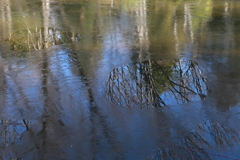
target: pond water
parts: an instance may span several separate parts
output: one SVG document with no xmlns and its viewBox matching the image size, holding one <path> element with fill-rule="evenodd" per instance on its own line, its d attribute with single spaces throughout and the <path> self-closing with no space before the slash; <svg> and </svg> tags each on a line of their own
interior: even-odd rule
<svg viewBox="0 0 240 160">
<path fill-rule="evenodd" d="M 0 160 L 41 160 L 45 159 L 82 160 L 139 160 L 143 159 L 152 160 L 184 159 L 195 160 L 201 159 L 212 160 L 240 159 L 240 16 L 240 2 L 235 0 L 84 0 L 33 0 L 0 0 Z"/>
</svg>

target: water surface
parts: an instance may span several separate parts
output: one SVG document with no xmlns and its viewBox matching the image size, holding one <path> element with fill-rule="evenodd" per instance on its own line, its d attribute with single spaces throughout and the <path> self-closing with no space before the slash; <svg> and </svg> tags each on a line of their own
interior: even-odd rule
<svg viewBox="0 0 240 160">
<path fill-rule="evenodd" d="M 208 159 L 213 160 L 240 159 L 239 146 L 240 124 L 240 2 L 233 0 L 189 0 L 185 1 L 175 0 L 59 0 L 52 1 L 48 0 L 0 0 L 0 155 L 0 159 L 6 160 L 11 159 L 27 160 L 58 159 L 108 160 L 119 159 L 133 160 L 140 159 L 154 160 L 161 159 Z"/>
</svg>

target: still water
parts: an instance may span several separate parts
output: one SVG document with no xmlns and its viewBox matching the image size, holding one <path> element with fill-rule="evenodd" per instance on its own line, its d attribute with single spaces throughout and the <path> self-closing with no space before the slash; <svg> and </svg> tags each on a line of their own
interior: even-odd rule
<svg viewBox="0 0 240 160">
<path fill-rule="evenodd" d="M 240 159 L 240 37 L 240 2 L 235 0 L 72 0 L 33 0 L 0 0 L 0 160 L 94 160 L 160 160 L 177 159 L 192 160 L 215 160 Z"/>
</svg>

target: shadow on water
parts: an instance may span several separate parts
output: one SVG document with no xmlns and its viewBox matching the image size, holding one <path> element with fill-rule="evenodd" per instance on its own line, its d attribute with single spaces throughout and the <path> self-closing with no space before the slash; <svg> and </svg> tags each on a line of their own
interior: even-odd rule
<svg viewBox="0 0 240 160">
<path fill-rule="evenodd" d="M 92 153 L 92 155 L 87 155 L 93 159 L 97 158 L 101 159 L 103 155 L 99 154 L 97 150 L 102 142 L 103 141 L 112 148 L 118 148 L 120 147 L 115 144 L 116 140 L 116 137 L 114 136 L 114 132 L 110 125 L 108 121 L 108 117 L 102 113 L 101 108 L 97 105 L 97 101 L 95 99 L 94 91 L 91 87 L 91 82 L 85 77 L 87 77 L 82 67 L 75 61 L 75 65 L 79 66 L 78 70 L 77 72 L 78 76 L 82 78 L 82 80 L 87 88 L 87 92 L 86 95 L 88 99 L 89 103 L 88 107 L 89 111 L 89 115 L 90 127 L 89 134 L 91 134 L 90 142 Z M 78 55 L 75 53 L 73 53 L 69 55 L 70 58 L 73 62 L 74 64 L 74 59 L 79 59 Z M 108 158 L 113 157 L 112 153 L 108 153 Z M 118 158 L 122 156 L 118 155 L 117 155 Z"/>
<path fill-rule="evenodd" d="M 105 96 L 111 101 L 115 103 L 129 108 L 133 108 L 137 107 L 141 108 L 156 107 L 160 107 L 166 105 L 171 105 L 187 103 L 186 102 L 203 100 L 207 96 L 208 88 L 206 85 L 204 76 L 199 68 L 197 63 L 193 61 L 175 60 L 166 60 L 156 61 L 152 60 L 150 61 L 145 61 L 123 66 L 115 69 L 109 73 L 108 80 L 105 85 Z"/>
</svg>

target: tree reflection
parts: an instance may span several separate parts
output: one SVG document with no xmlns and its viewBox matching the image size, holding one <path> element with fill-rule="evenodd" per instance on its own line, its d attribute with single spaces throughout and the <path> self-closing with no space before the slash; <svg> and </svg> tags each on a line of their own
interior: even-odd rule
<svg viewBox="0 0 240 160">
<path fill-rule="evenodd" d="M 230 128 L 222 125 L 220 123 L 212 121 L 206 121 L 197 126 L 196 129 L 190 132 L 183 138 L 181 140 L 180 144 L 178 145 L 171 144 L 164 141 L 161 141 L 166 145 L 170 147 L 164 148 L 159 148 L 153 151 L 146 159 L 149 160 L 159 160 L 159 159 L 163 160 L 174 159 L 172 160 L 181 159 L 188 159 L 203 160 L 201 159 L 207 160 L 211 160 L 212 158 L 210 157 L 218 157 L 218 158 L 222 157 L 230 159 L 235 159 L 230 157 L 229 157 L 218 154 L 211 152 L 212 148 L 225 150 L 229 148 L 229 147 L 233 148 L 234 146 L 239 144 L 239 138 L 236 132 Z"/>
<path fill-rule="evenodd" d="M 167 60 L 157 61 L 151 60 L 153 61 L 148 61 L 135 63 L 130 65 L 126 65 L 115 69 L 110 73 L 105 87 L 105 96 L 111 101 L 117 104 L 131 108 L 138 107 L 142 108 L 149 107 L 158 107 L 166 105 L 179 104 L 185 103 L 191 101 L 196 101 L 201 100 L 205 98 L 207 94 L 207 87 L 205 83 L 205 79 L 202 74 L 196 62 L 191 61 L 173 60 Z"/>
<path fill-rule="evenodd" d="M 10 44 L 11 48 L 9 49 L 21 52 L 27 52 L 33 50 L 39 50 L 45 48 L 47 48 L 54 45 L 59 45 L 61 44 L 75 42 L 79 40 L 80 36 L 76 34 L 66 31 L 58 29 L 47 27 L 49 28 L 45 28 L 27 29 L 20 31 L 18 31 L 13 33 L 8 40 Z"/>
</svg>

